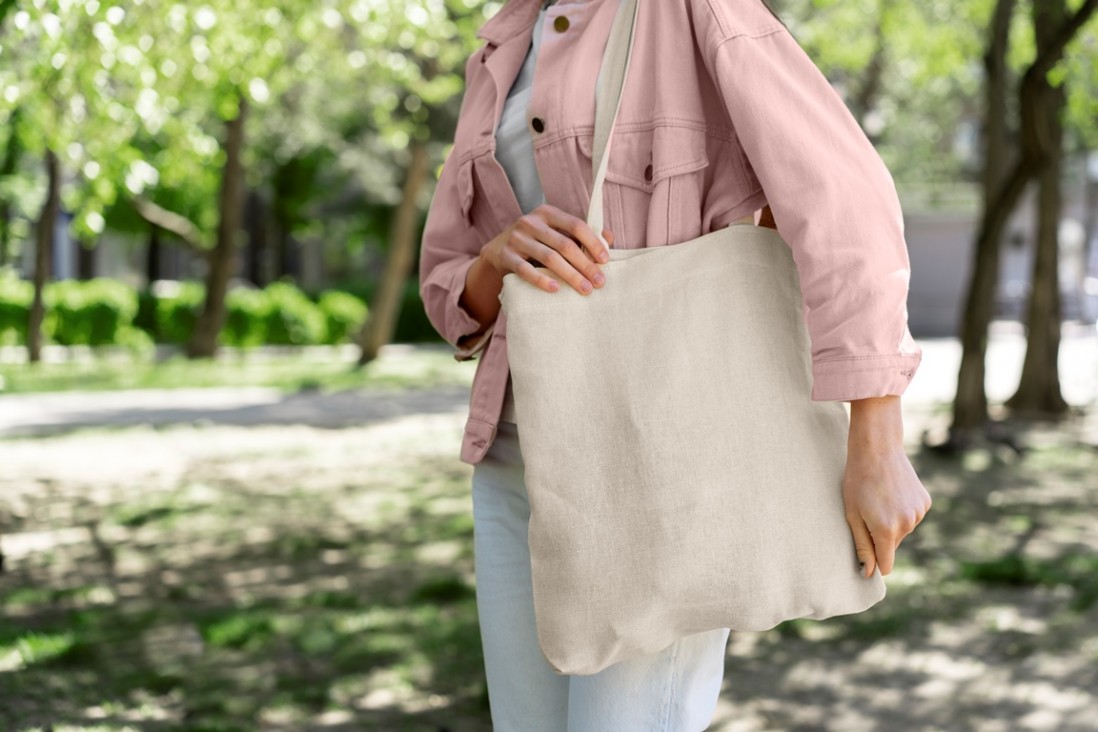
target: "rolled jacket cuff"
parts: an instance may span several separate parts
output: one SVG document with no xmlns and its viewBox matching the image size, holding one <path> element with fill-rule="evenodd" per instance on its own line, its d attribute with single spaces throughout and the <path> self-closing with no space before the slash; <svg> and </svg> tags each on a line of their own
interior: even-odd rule
<svg viewBox="0 0 1098 732">
<path fill-rule="evenodd" d="M 464 346 L 459 346 L 454 353 L 455 360 L 460 361 L 472 360 L 476 354 L 483 350 L 493 334 L 495 329 L 495 322 L 493 322 L 486 331 L 471 343 Z"/>
<path fill-rule="evenodd" d="M 811 395 L 812 401 L 851 401 L 859 399 L 903 394 L 920 365 L 922 353 L 914 354 L 872 356 L 862 356 L 813 362 L 812 367 L 813 381 Z"/>
<path fill-rule="evenodd" d="M 448 298 L 448 308 L 452 316 L 451 324 L 455 334 L 451 345 L 455 346 L 454 358 L 458 361 L 470 360 L 484 348 L 494 331 L 495 323 L 490 324 L 487 330 L 470 343 L 462 344 L 462 340 L 477 332 L 483 326 L 460 303 L 461 296 L 464 291 L 468 271 L 477 258 L 473 257 L 454 268 Z"/>
</svg>

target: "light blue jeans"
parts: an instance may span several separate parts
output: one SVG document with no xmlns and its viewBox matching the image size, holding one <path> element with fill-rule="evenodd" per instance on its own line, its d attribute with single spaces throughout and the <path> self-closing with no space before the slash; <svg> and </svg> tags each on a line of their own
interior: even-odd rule
<svg viewBox="0 0 1098 732">
<path fill-rule="evenodd" d="M 528 541 L 529 506 L 516 424 L 503 421 L 487 454 L 474 467 L 472 482 L 476 594 L 494 732 L 695 732 L 706 729 L 712 720 L 723 679 L 728 629 L 718 629 L 682 638 L 659 653 L 617 663 L 592 676 L 557 675 L 542 655 L 536 635 Z"/>
</svg>

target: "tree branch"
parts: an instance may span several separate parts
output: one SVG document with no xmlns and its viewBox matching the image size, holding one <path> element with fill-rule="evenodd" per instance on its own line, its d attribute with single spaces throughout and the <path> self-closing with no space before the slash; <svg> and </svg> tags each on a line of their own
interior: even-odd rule
<svg viewBox="0 0 1098 732">
<path fill-rule="evenodd" d="M 139 196 L 133 199 L 134 207 L 139 216 L 148 222 L 174 235 L 180 239 L 197 254 L 204 258 L 208 257 L 208 250 L 203 244 L 199 229 L 186 217 L 163 208 L 147 199 Z"/>
<path fill-rule="evenodd" d="M 1061 59 L 1065 46 L 1070 42 L 1098 8 L 1098 0 L 1085 0 L 1078 10 L 1060 26 L 1046 48 L 1037 58 L 1027 72 L 1026 76 L 1043 76 Z"/>
</svg>

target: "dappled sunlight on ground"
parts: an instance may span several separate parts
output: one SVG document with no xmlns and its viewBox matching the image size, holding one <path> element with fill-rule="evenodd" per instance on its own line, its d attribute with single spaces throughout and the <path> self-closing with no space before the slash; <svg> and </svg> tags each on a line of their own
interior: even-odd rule
<svg viewBox="0 0 1098 732">
<path fill-rule="evenodd" d="M 4 442 L 7 467 L 0 481 L 5 507 L 14 517 L 0 540 L 8 559 L 0 634 L 0 728 L 55 721 L 106 724 L 140 720 L 141 729 L 173 729 L 190 718 L 223 729 L 377 729 L 438 730 L 437 720 L 469 720 L 460 729 L 483 729 L 483 695 L 473 589 L 468 467 L 439 454 L 458 439 L 454 419 L 425 417 L 354 429 L 189 427 L 72 433 L 55 438 Z"/>
<path fill-rule="evenodd" d="M 457 385 L 470 369 L 455 363 L 461 375 L 436 388 L 324 389 L 288 395 L 271 390 L 266 404 L 246 403 L 258 393 L 207 392 L 203 402 L 158 401 L 159 391 L 46 398 L 36 413 L 31 394 L 8 403 L 39 419 L 34 430 L 20 431 L 12 412 L 0 420 L 0 541 L 9 569 L 0 579 L 0 730 L 29 730 L 53 720 L 55 730 L 349 730 L 485 732 L 490 728 L 476 614 L 469 467 L 457 458 L 468 398 Z M 793 621 L 763 633 L 732 632 L 723 693 L 712 730 L 960 731 L 1093 730 L 1098 708 L 1098 464 L 1093 415 L 1067 425 L 1018 426 L 1028 451 L 981 450 L 957 460 L 919 447 L 920 437 L 941 428 L 943 405 L 913 400 L 904 404 L 911 461 L 935 501 L 924 522 L 901 544 L 885 600 L 864 613 L 818 621 Z"/>
<path fill-rule="evenodd" d="M 1098 716 L 1098 535 L 1093 531 L 1098 512 L 1098 449 L 1081 445 L 1066 447 L 1049 444 L 1018 460 L 991 459 L 974 471 L 927 452 L 913 455 L 913 464 L 935 501 L 924 522 L 899 547 L 896 569 L 886 577 L 888 597 L 865 613 L 818 622 L 790 622 L 769 633 L 732 633 L 722 704 L 714 730 L 978 730 L 982 732 L 1026 730 L 1091 731 Z"/>
</svg>

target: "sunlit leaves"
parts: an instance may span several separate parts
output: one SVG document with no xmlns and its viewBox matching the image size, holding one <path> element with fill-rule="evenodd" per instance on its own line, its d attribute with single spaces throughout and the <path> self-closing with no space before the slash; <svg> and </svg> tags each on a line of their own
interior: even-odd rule
<svg viewBox="0 0 1098 732">
<path fill-rule="evenodd" d="M 1081 131 L 1082 143 L 1090 149 L 1098 149 L 1098 17 L 1094 17 L 1068 47 L 1065 61 L 1062 66 L 1070 81 L 1068 100 L 1067 121 Z"/>
<path fill-rule="evenodd" d="M 880 127 L 879 150 L 898 177 L 908 181 L 954 179 L 962 174 L 966 154 L 955 157 L 949 151 L 971 149 L 961 139 L 977 118 L 986 79 L 982 61 L 996 0 L 926 0 L 916 3 L 899 0 L 783 0 L 779 11 L 793 33 L 829 78 L 840 80 L 848 99 L 862 92 L 877 45 L 883 42 L 880 84 L 873 93 L 872 109 L 866 121 Z M 1068 47 L 1063 61 L 1049 72 L 1050 82 L 1064 82 L 1068 91 L 1069 140 L 1073 135 L 1098 146 L 1098 29 L 1098 16 L 1094 17 Z M 1037 56 L 1033 28 L 1033 0 L 1017 0 L 1012 18 L 1007 63 L 1016 78 Z M 1083 0 L 1068 0 L 1069 10 L 1077 9 Z M 881 29 L 880 40 L 875 36 L 878 23 Z"/>
<path fill-rule="evenodd" d="M 462 88 L 461 73 L 468 55 L 479 43 L 472 32 L 501 5 L 477 0 L 319 0 L 315 4 L 284 0 L 51 0 L 17 4 L 0 35 L 0 126 L 18 106 L 24 112 L 19 132 L 25 156 L 38 157 L 48 147 L 60 152 L 66 176 L 73 179 L 64 199 L 85 235 L 102 232 L 105 209 L 120 196 L 164 196 L 200 226 L 215 223 L 223 121 L 236 113 L 236 94 L 245 93 L 255 109 L 248 122 L 247 140 L 263 154 L 245 150 L 253 185 L 262 183 L 263 169 L 314 149 L 328 149 L 340 166 L 360 170 L 364 186 L 386 201 L 400 177 L 376 174 L 376 165 L 392 166 L 412 135 L 421 136 L 439 109 L 454 115 Z M 436 125 L 445 138 L 446 123 Z"/>
</svg>

